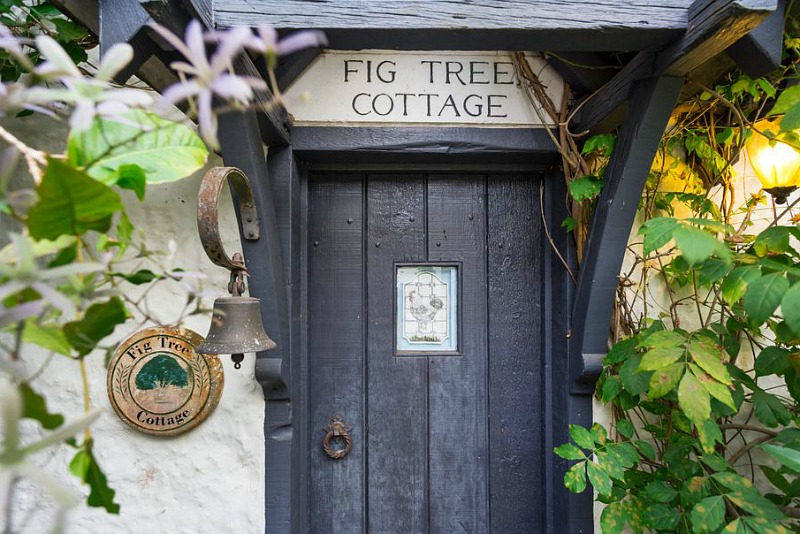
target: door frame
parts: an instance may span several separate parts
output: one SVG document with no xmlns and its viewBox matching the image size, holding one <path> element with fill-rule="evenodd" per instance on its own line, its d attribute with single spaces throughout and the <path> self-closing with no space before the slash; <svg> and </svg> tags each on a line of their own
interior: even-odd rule
<svg viewBox="0 0 800 534">
<path fill-rule="evenodd" d="M 273 225 L 278 243 L 242 243 L 246 259 L 262 258 L 247 264 L 251 275 L 251 295 L 262 298 L 262 313 L 268 333 L 276 332 L 281 350 L 258 354 L 255 376 L 265 388 L 266 524 L 268 532 L 308 532 L 308 478 L 307 451 L 315 436 L 308 436 L 307 400 L 304 380 L 308 373 L 306 340 L 307 324 L 305 283 L 307 241 L 306 222 L 308 173 L 316 170 L 476 172 L 545 172 L 541 197 L 548 238 L 563 258 L 545 246 L 544 282 L 545 452 L 568 440 L 568 424 L 592 424 L 591 396 L 570 391 L 569 337 L 575 286 L 561 262 L 565 261 L 575 271 L 575 247 L 570 235 L 560 227 L 567 215 L 565 183 L 558 165 L 560 157 L 544 129 L 515 128 L 389 127 L 294 126 L 291 145 L 269 148 L 266 161 L 250 142 L 224 147 L 227 159 L 230 154 L 251 178 L 265 226 Z M 591 493 L 576 495 L 568 492 L 561 483 L 568 463 L 549 453 L 544 459 L 546 485 L 544 502 L 547 532 L 593 531 Z M 239 141 L 258 128 L 254 114 L 242 114 L 223 125 Z M 283 284 L 261 283 L 265 281 L 283 280 Z"/>
</svg>

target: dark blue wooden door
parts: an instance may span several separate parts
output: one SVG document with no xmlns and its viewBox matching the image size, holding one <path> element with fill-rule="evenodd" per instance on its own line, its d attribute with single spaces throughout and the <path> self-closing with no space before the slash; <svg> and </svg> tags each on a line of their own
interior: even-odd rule
<svg viewBox="0 0 800 534">
<path fill-rule="evenodd" d="M 312 532 L 423 533 L 542 532 L 544 511 L 542 342 L 542 259 L 544 246 L 538 176 L 423 174 L 319 174 L 310 176 L 308 194 L 308 277 L 307 410 L 309 439 L 307 493 L 309 527 Z M 458 265 L 458 355 L 398 354 L 395 346 L 396 272 L 398 263 L 444 263 Z M 325 425 L 338 414 L 351 426 L 352 450 L 344 459 L 328 459 L 321 446 Z"/>
</svg>

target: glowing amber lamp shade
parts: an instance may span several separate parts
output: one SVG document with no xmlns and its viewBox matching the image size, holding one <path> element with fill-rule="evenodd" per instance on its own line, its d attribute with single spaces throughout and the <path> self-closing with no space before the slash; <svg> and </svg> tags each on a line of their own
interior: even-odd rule
<svg viewBox="0 0 800 534">
<path fill-rule="evenodd" d="M 777 204 L 784 204 L 788 195 L 797 188 L 800 177 L 800 153 L 788 144 L 773 140 L 758 132 L 753 132 L 745 144 L 750 163 L 761 183 L 764 190 L 773 196 Z M 773 121 L 761 120 L 754 125 L 755 129 L 765 132 L 779 133 L 779 121 Z"/>
</svg>

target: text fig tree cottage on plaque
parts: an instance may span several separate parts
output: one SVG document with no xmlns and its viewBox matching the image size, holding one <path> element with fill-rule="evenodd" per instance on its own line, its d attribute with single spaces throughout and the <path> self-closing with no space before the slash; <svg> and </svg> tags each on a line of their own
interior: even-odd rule
<svg viewBox="0 0 800 534">
<path fill-rule="evenodd" d="M 203 422 L 215 409 L 221 396 L 224 380 L 222 365 L 217 355 L 197 354 L 196 349 L 203 341 L 202 336 L 188 329 L 177 327 L 148 328 L 138 332 L 121 343 L 108 367 L 108 392 L 111 403 L 119 417 L 133 428 L 145 433 L 157 435 L 174 435 L 188 431 Z"/>
<path fill-rule="evenodd" d="M 286 93 L 286 104 L 297 124 L 359 124 L 380 123 L 437 125 L 460 124 L 506 127 L 542 127 L 541 120 L 518 85 L 511 54 L 507 52 L 409 52 L 395 53 L 379 51 L 348 52 L 344 51 L 324 51 Z M 556 105 L 560 106 L 563 90 L 562 78 L 539 56 L 530 53 L 526 58 Z"/>
</svg>

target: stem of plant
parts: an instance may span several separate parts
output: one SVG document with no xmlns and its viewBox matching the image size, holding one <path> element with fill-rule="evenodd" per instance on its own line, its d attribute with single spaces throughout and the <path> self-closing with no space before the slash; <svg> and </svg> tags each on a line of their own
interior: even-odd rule
<svg viewBox="0 0 800 534">
<path fill-rule="evenodd" d="M 79 364 L 83 388 L 84 410 L 87 414 L 90 410 L 90 397 L 88 377 L 85 362 L 85 358 L 81 357 L 79 360 Z M 92 439 L 91 433 L 89 427 L 87 426 L 84 432 L 85 443 L 90 443 Z"/>
</svg>

